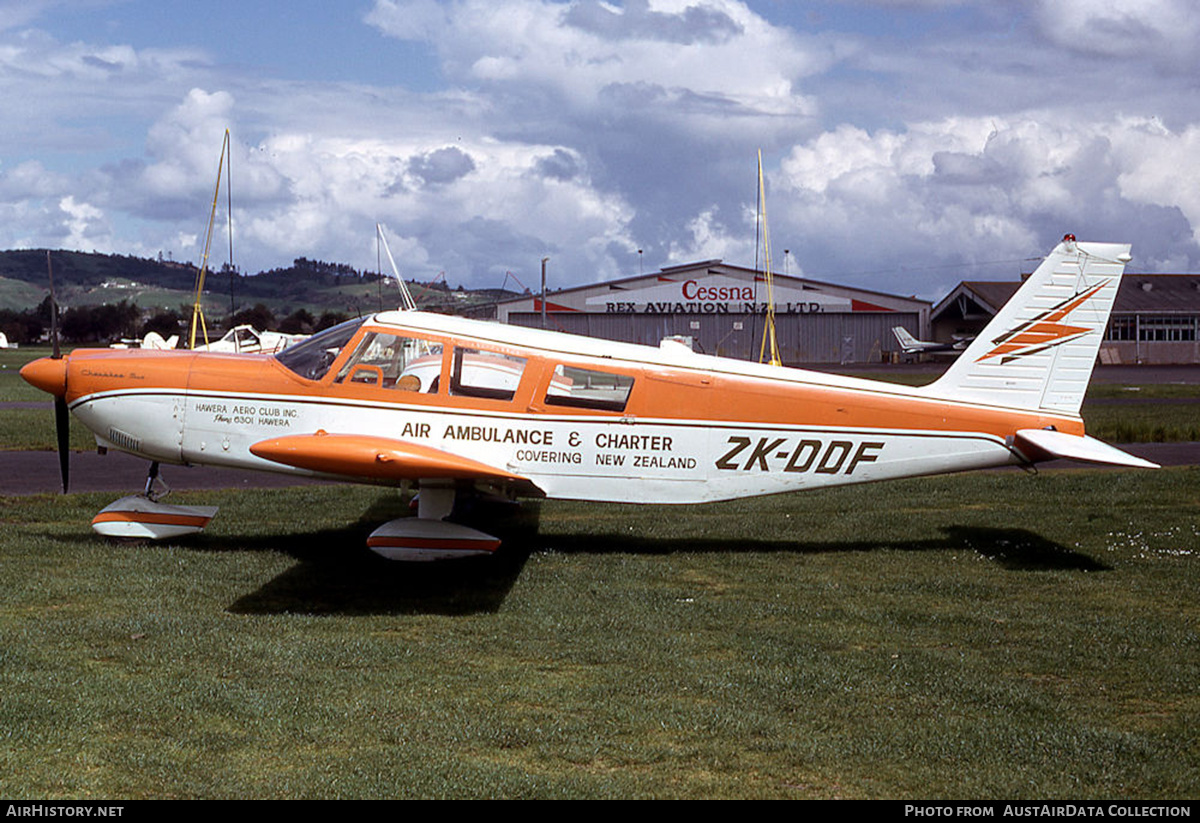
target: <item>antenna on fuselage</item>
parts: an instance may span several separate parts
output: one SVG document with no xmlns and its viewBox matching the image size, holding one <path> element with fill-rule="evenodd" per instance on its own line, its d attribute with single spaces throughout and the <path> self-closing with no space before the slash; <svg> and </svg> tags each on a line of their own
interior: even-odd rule
<svg viewBox="0 0 1200 823">
<path fill-rule="evenodd" d="M 401 294 L 403 310 L 416 310 L 416 304 L 406 284 L 400 274 L 397 267 L 383 231 L 381 224 L 377 222 L 376 226 L 377 232 L 377 242 L 381 243 L 382 247 L 388 258 L 391 266 L 393 275 L 396 281 Z"/>
</svg>

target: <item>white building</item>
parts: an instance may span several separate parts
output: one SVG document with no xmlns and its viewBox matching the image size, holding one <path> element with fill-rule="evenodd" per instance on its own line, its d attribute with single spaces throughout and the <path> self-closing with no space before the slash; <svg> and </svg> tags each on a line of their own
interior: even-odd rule
<svg viewBox="0 0 1200 823">
<path fill-rule="evenodd" d="M 767 281 L 760 272 L 712 260 L 666 268 L 646 275 L 548 292 L 545 309 L 546 328 L 607 339 L 654 345 L 669 336 L 689 337 L 698 352 L 751 360 L 759 359 L 768 299 Z M 901 325 L 918 337 L 929 332 L 930 302 L 846 286 L 775 274 L 772 289 L 779 351 L 784 364 L 881 362 L 898 348 L 891 328 Z M 528 295 L 497 304 L 498 321 L 530 327 L 543 326 L 541 295 Z"/>
</svg>

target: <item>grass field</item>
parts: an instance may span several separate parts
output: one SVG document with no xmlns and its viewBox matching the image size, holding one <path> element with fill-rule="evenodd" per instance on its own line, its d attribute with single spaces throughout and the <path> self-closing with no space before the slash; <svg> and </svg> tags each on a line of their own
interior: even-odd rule
<svg viewBox="0 0 1200 823">
<path fill-rule="evenodd" d="M 1144 442 L 1191 442 L 1200 441 L 1200 403 L 1193 401 L 1169 401 L 1155 404 L 1139 403 L 1118 406 L 1086 401 L 1081 412 L 1085 421 L 1088 434 L 1108 442 L 1121 443 Z"/>
<path fill-rule="evenodd" d="M 47 395 L 24 381 L 19 375 L 20 368 L 35 359 L 52 354 L 50 348 L 34 347 L 0 349 L 0 402 L 25 401 L 48 401 Z"/>
<path fill-rule="evenodd" d="M 1200 469 L 1148 472 L 987 473 L 684 508 L 543 503 L 538 524 L 512 522 L 501 557 L 436 565 L 388 564 L 362 548 L 366 532 L 404 509 L 381 490 L 344 487 L 176 495 L 179 500 L 224 506 L 207 534 L 173 546 L 116 546 L 91 535 L 86 523 L 111 494 L 0 500 L 0 795 L 7 797 L 583 797 L 1192 798 L 1200 791 Z"/>
</svg>

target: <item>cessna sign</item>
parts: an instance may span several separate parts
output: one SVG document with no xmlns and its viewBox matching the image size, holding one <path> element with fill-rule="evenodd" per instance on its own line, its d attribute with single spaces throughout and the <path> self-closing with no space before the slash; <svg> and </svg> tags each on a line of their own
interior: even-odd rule
<svg viewBox="0 0 1200 823">
<path fill-rule="evenodd" d="M 501 322 L 655 346 L 666 336 L 691 336 L 696 351 L 744 359 L 758 358 L 763 317 L 771 307 L 780 321 L 777 327 L 781 356 L 790 363 L 863 361 L 897 349 L 892 328 L 899 325 L 912 331 L 928 328 L 928 301 L 776 273 L 770 298 L 764 276 L 753 269 L 727 265 L 718 260 L 706 260 L 621 279 L 564 288 L 548 293 L 544 305 L 540 295 L 534 293 L 496 303 L 495 318 Z"/>
<path fill-rule="evenodd" d="M 660 276 L 649 286 L 613 290 L 606 294 L 588 297 L 586 303 L 595 310 L 610 313 L 651 314 L 763 314 L 768 310 L 766 281 L 751 281 L 721 275 L 701 278 L 675 279 Z M 773 289 L 775 312 L 782 314 L 797 314 L 852 311 L 852 301 L 848 298 L 833 296 L 816 290 L 776 284 Z"/>
</svg>

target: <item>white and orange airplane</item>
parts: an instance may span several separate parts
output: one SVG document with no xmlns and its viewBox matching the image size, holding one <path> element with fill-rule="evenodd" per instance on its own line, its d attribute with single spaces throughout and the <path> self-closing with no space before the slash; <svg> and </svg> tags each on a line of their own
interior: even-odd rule
<svg viewBox="0 0 1200 823">
<path fill-rule="evenodd" d="M 920 388 L 701 355 L 669 340 L 655 348 L 413 311 L 390 311 L 330 328 L 272 357 L 189 351 L 80 350 L 30 363 L 21 372 L 27 381 L 52 394 L 94 433 L 99 447 L 119 449 L 158 463 L 226 466 L 387 485 L 411 481 L 419 487 L 417 515 L 385 523 L 367 542 L 376 552 L 393 559 L 428 559 L 490 553 L 500 541 L 480 531 L 448 520 L 457 496 L 473 493 L 664 504 L 696 503 L 1065 458 L 1137 467 L 1154 465 L 1087 436 L 1079 411 L 1129 252 L 1128 245 L 1077 242 L 1068 234 L 940 380 Z M 121 499 L 97 516 L 94 527 L 107 535 L 167 537 L 198 530 L 213 514 L 209 507 L 170 506 L 156 499 L 149 493 Z"/>
<path fill-rule="evenodd" d="M 953 342 L 947 343 L 920 340 L 915 337 L 903 326 L 894 326 L 892 331 L 903 353 L 912 355 L 931 354 L 956 356 L 967 348 L 975 337 L 957 336 Z"/>
</svg>

